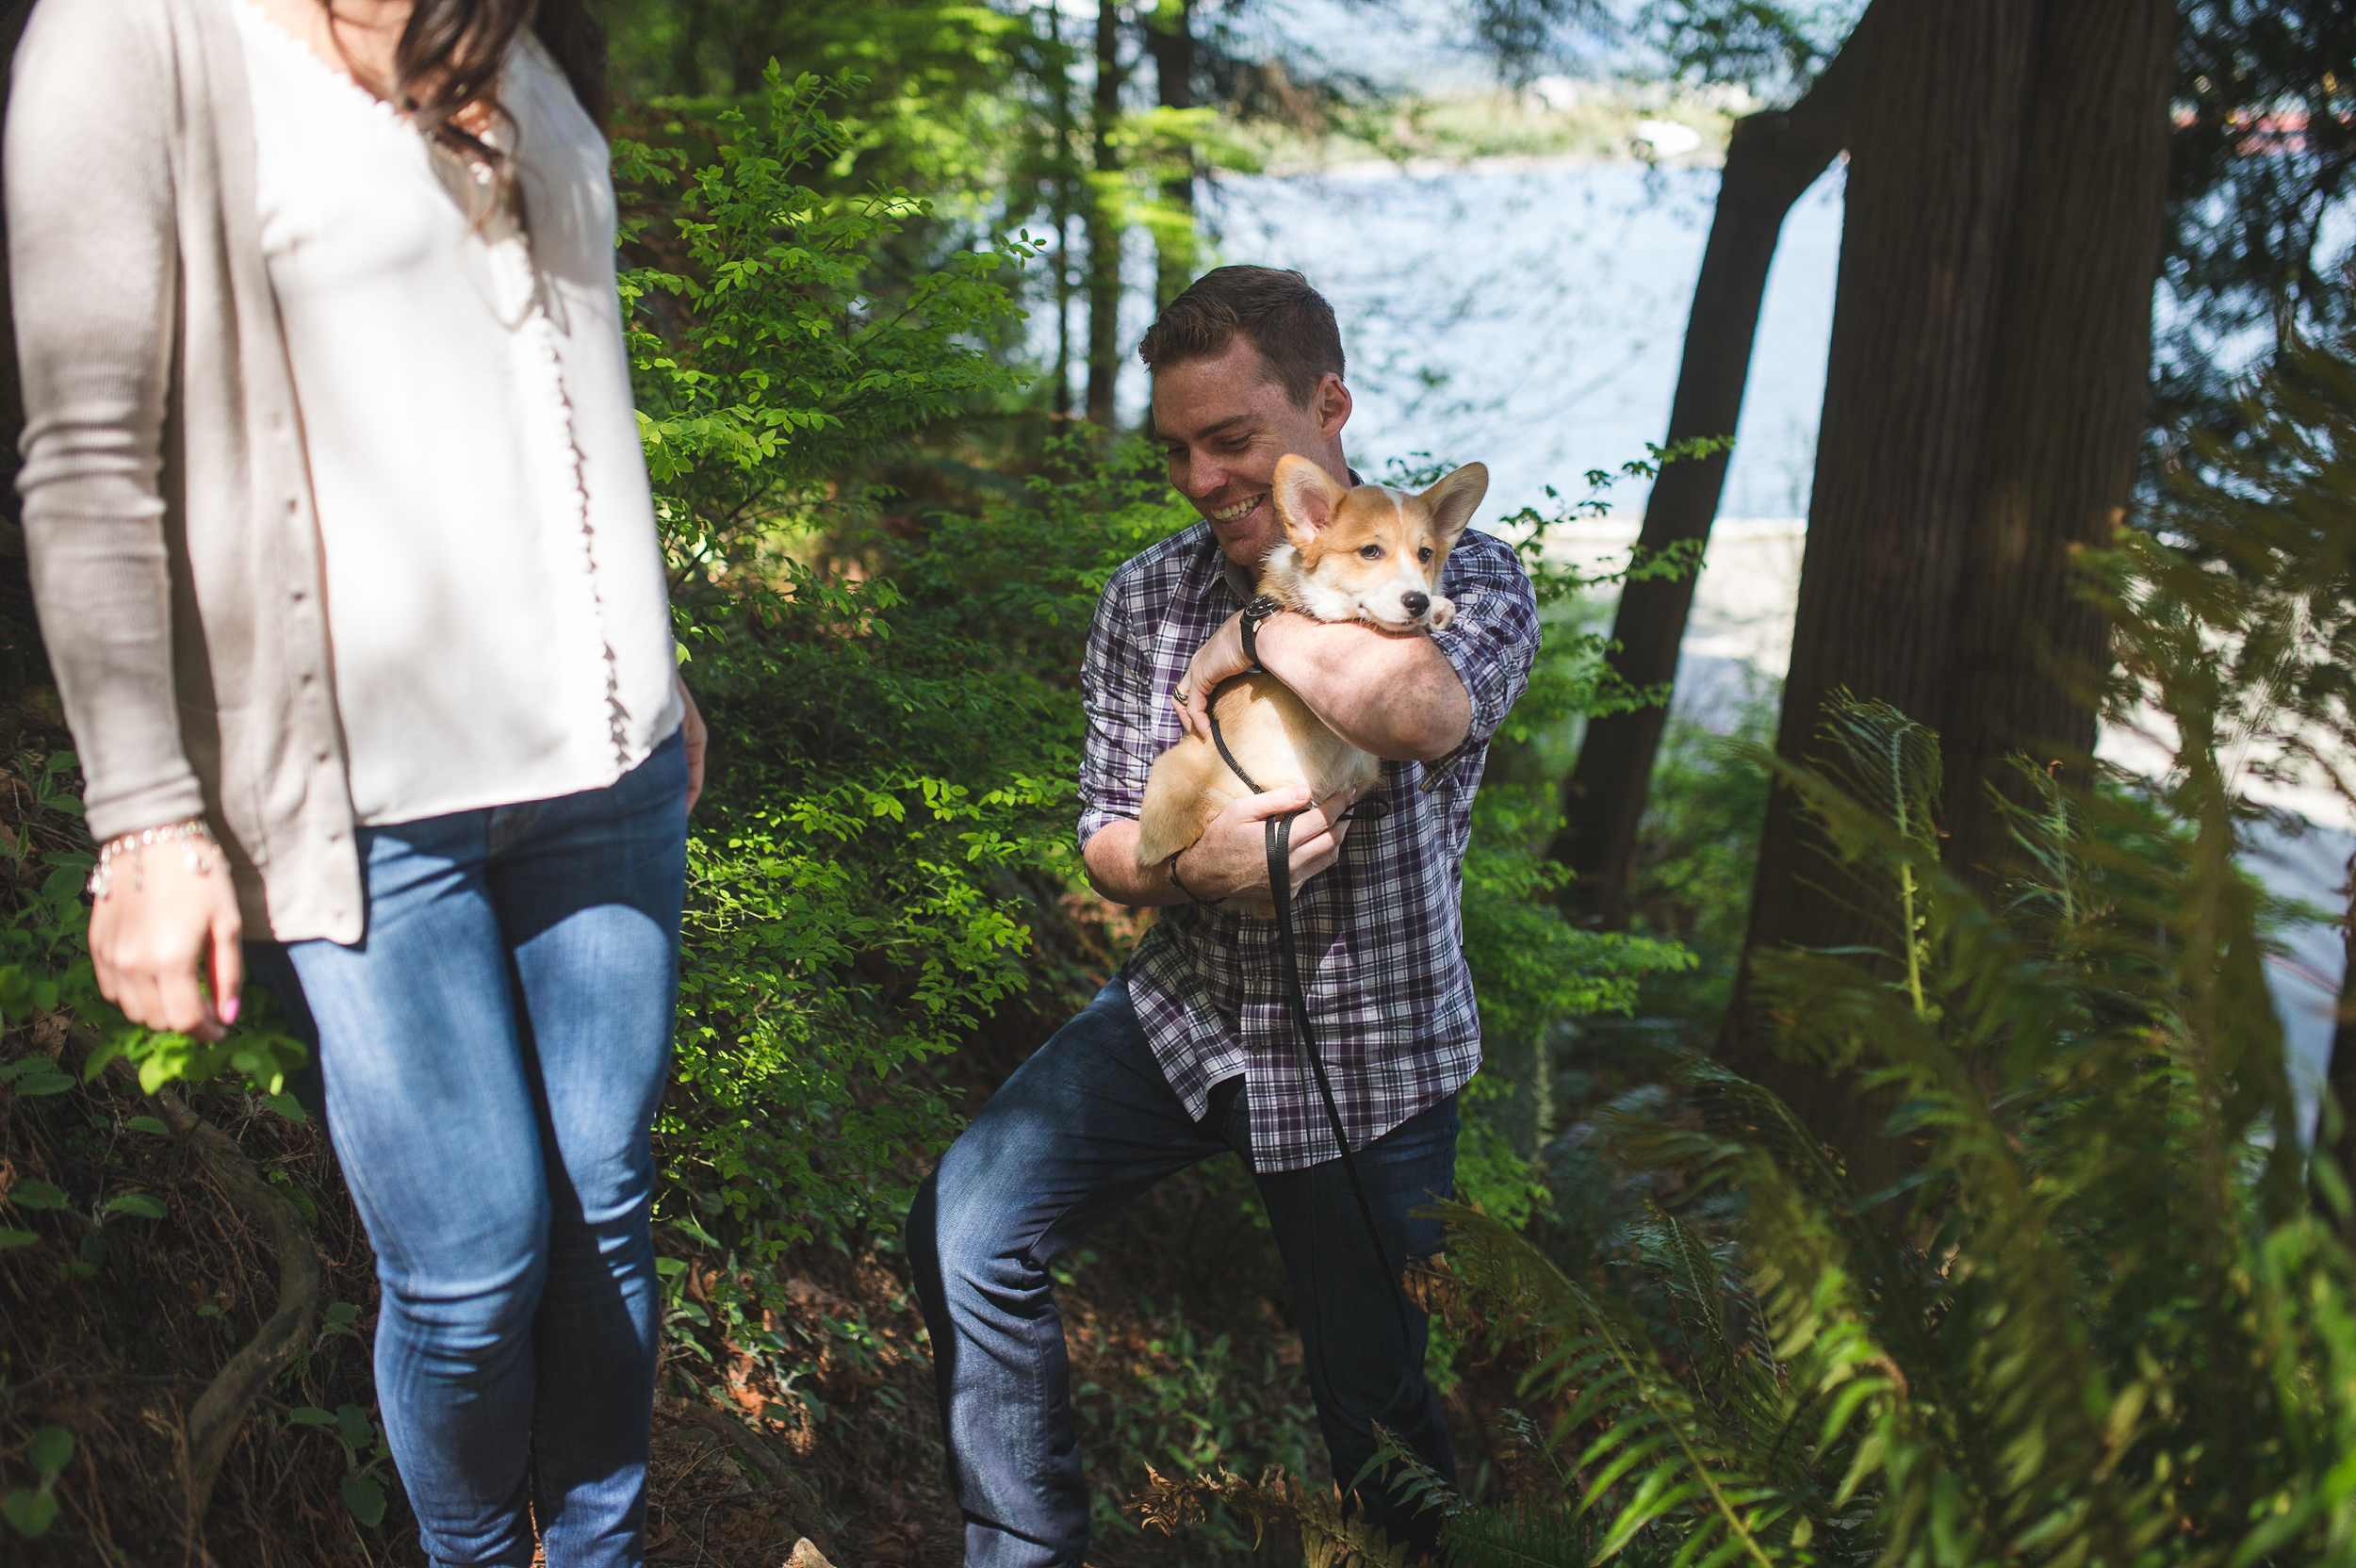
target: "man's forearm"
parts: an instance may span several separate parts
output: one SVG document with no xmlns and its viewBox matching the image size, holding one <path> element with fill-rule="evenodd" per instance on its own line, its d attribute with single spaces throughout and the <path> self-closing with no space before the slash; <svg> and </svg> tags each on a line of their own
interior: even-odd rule
<svg viewBox="0 0 2356 1568">
<path fill-rule="evenodd" d="M 1134 821 L 1117 820 L 1106 825 L 1088 839 L 1083 853 L 1091 886 L 1110 902 L 1136 907 L 1161 907 L 1190 902 L 1188 895 L 1175 887 L 1167 864 L 1140 869 L 1136 858 L 1139 825 Z"/>
<path fill-rule="evenodd" d="M 1428 634 L 1394 635 L 1359 623 L 1322 623 L 1288 611 L 1263 623 L 1254 636 L 1263 665 L 1302 699 L 1339 737 L 1363 750 L 1389 760 L 1434 760 L 1454 751 L 1468 733 L 1472 715 L 1470 697 L 1452 664 Z"/>
</svg>

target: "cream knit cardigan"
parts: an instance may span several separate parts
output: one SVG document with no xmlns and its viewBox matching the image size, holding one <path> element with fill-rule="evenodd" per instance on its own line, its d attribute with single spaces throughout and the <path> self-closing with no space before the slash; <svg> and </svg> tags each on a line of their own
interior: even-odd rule
<svg viewBox="0 0 2356 1568">
<path fill-rule="evenodd" d="M 20 486 L 30 564 L 43 632 L 86 777 L 88 824 L 98 839 L 203 813 L 227 849 L 249 936 L 357 941 L 366 906 L 331 670 L 320 549 L 286 355 L 258 235 L 254 139 L 240 40 L 224 0 L 39 0 L 15 57 L 5 139 L 5 183 L 14 316 L 27 416 Z"/>
</svg>

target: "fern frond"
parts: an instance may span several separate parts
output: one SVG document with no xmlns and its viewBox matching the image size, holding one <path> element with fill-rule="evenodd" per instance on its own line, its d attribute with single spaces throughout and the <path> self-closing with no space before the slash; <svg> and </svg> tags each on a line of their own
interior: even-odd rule
<svg viewBox="0 0 2356 1568">
<path fill-rule="evenodd" d="M 1477 1511 L 1450 1523 L 1445 1535 L 1446 1559 L 1451 1568 L 1589 1568 L 1595 1560 L 1591 1525 L 1561 1511 L 1518 1509 Z"/>
<path fill-rule="evenodd" d="M 1732 1542 L 1741 1560 L 1766 1568 L 1777 1560 L 1767 1533 L 1789 1509 L 1778 1492 L 1756 1485 L 1728 1459 L 1735 1444 L 1717 1413 L 1667 1373 L 1622 1305 L 1578 1285 L 1522 1237 L 1474 1209 L 1442 1204 L 1450 1231 L 1449 1266 L 1470 1287 L 1490 1298 L 1541 1354 L 1522 1386 L 1546 1399 L 1568 1396 L 1568 1408 L 1553 1435 L 1558 1444 L 1581 1426 L 1602 1425 L 1571 1463 L 1583 1490 L 1578 1511 L 1605 1521 L 1596 1560 L 1613 1556 L 1649 1528 L 1675 1520 L 1690 1549 Z"/>
</svg>

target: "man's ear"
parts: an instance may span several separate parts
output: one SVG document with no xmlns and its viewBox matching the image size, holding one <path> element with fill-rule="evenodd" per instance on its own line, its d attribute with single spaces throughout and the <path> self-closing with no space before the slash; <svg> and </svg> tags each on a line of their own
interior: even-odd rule
<svg viewBox="0 0 2356 1568">
<path fill-rule="evenodd" d="M 1317 532 L 1332 523 L 1334 511 L 1347 492 L 1317 463 L 1294 453 L 1280 458 L 1273 476 L 1272 503 L 1289 539 L 1296 548 L 1307 549 Z"/>
<path fill-rule="evenodd" d="M 1352 413 L 1353 400 L 1346 384 L 1336 373 L 1328 370 L 1322 377 L 1311 399 L 1310 409 L 1316 419 L 1320 435 L 1329 441 L 1336 438 Z"/>
<path fill-rule="evenodd" d="M 1431 509 L 1436 531 L 1452 547 L 1487 491 L 1489 477 L 1484 465 L 1475 463 L 1464 466 L 1446 476 L 1419 498 Z"/>
</svg>

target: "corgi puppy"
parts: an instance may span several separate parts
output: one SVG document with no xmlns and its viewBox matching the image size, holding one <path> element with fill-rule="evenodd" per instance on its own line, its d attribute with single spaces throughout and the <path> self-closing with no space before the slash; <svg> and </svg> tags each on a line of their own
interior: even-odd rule
<svg viewBox="0 0 2356 1568">
<path fill-rule="evenodd" d="M 1293 611 L 1324 622 L 1358 621 L 1402 635 L 1444 629 L 1456 612 L 1439 590 L 1442 567 L 1487 488 L 1487 470 L 1478 463 L 1459 467 L 1419 496 L 1371 483 L 1346 490 L 1312 460 L 1287 454 L 1275 468 L 1271 500 L 1284 533 L 1261 564 L 1259 590 Z M 1304 784 L 1317 800 L 1347 787 L 1367 792 L 1381 783 L 1383 760 L 1344 742 L 1275 677 L 1260 671 L 1223 682 L 1211 703 L 1220 732 L 1244 771 L 1262 791 Z M 1150 869 L 1193 843 L 1223 809 L 1253 792 L 1209 741 L 1188 734 L 1154 761 L 1144 793 L 1137 852 L 1139 869 Z M 1241 907 L 1265 919 L 1275 913 L 1268 902 L 1245 900 Z"/>
</svg>

